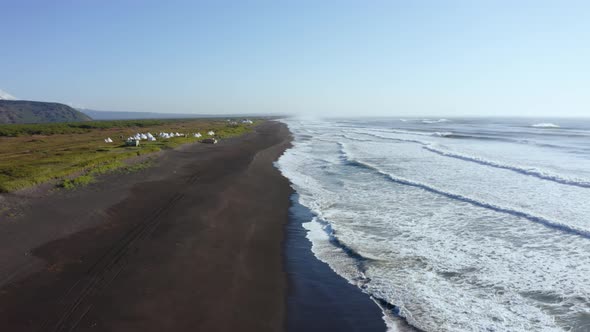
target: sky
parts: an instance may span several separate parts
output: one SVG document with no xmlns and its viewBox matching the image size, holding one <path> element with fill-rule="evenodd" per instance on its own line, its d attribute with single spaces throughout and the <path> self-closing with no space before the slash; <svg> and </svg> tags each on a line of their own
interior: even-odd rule
<svg viewBox="0 0 590 332">
<path fill-rule="evenodd" d="M 590 1 L 491 1 L 406 1 L 316 1 L 248 1 L 52 0 L 0 0 L 2 41 L 0 45 L 0 89 L 20 99 L 63 102 L 78 107 L 103 110 L 184 113 L 270 113 L 342 116 L 524 116 L 590 117 Z"/>
</svg>

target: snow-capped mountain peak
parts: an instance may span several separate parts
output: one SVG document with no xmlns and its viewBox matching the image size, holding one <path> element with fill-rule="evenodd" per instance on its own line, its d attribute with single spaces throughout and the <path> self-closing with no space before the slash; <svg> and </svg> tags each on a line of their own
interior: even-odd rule
<svg viewBox="0 0 590 332">
<path fill-rule="evenodd" d="M 17 98 L 6 92 L 1 89 L 0 90 L 0 100 L 16 100 Z"/>
</svg>

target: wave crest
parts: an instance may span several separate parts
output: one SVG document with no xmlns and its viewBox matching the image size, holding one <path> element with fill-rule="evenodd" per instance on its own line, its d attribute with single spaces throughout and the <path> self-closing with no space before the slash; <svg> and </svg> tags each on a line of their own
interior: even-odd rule
<svg viewBox="0 0 590 332">
<path fill-rule="evenodd" d="M 454 133 L 452 132 L 435 132 L 431 134 L 432 136 L 441 137 L 449 137 L 454 135 Z"/>
<path fill-rule="evenodd" d="M 479 157 L 466 155 L 443 150 L 436 148 L 431 145 L 426 145 L 422 147 L 429 151 L 443 156 L 448 157 L 492 167 L 502 169 L 510 170 L 521 174 L 530 176 L 545 180 L 567 185 L 585 188 L 590 188 L 590 182 L 579 179 L 572 179 L 533 168 L 526 168 L 514 165 L 505 164 L 494 161 L 484 159 Z"/>
<path fill-rule="evenodd" d="M 584 188 L 590 188 L 590 181 L 577 178 L 570 178 L 547 171 L 529 167 L 518 166 L 485 159 L 477 156 L 471 156 L 463 154 L 440 149 L 429 142 L 411 139 L 397 138 L 365 133 L 361 133 L 364 135 L 381 139 L 402 142 L 413 143 L 421 145 L 425 149 L 429 151 L 445 157 L 453 158 L 486 166 L 513 171 L 521 174 L 538 178 L 543 180 L 550 181 L 566 185 Z M 356 140 L 356 139 L 346 136 L 344 138 Z"/>
<path fill-rule="evenodd" d="M 556 124 L 552 123 L 539 123 L 531 125 L 531 127 L 540 128 L 560 128 L 560 126 Z"/>
<path fill-rule="evenodd" d="M 349 165 L 363 168 L 374 172 L 388 179 L 388 180 L 398 184 L 414 187 L 452 199 L 471 204 L 478 207 L 484 208 L 522 218 L 538 224 L 570 234 L 584 237 L 590 239 L 590 230 L 582 229 L 562 223 L 563 222 L 553 221 L 541 216 L 537 216 L 525 211 L 521 211 L 487 202 L 474 198 L 444 190 L 428 184 L 399 177 L 383 171 L 377 167 L 368 163 L 352 158 L 346 151 L 344 144 L 339 143 L 342 157 Z"/>
<path fill-rule="evenodd" d="M 421 122 L 425 124 L 430 124 L 441 123 L 450 122 L 450 120 L 446 119 L 442 118 L 444 119 L 433 120 L 429 119 L 423 119 Z"/>
</svg>

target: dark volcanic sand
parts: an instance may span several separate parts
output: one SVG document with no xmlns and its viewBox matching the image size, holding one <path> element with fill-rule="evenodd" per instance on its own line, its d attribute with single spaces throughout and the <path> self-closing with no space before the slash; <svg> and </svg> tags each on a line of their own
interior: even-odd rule
<svg viewBox="0 0 590 332">
<path fill-rule="evenodd" d="M 153 168 L 129 175 L 109 175 L 97 184 L 71 192 L 61 192 L 28 202 L 26 213 L 13 220 L 0 222 L 0 331 L 275 331 L 283 329 L 286 282 L 283 270 L 282 244 L 284 228 L 287 221 L 291 190 L 288 183 L 271 164 L 289 145 L 289 132 L 282 123 L 267 122 L 257 127 L 255 133 L 214 145 L 197 144 L 164 153 Z"/>
</svg>

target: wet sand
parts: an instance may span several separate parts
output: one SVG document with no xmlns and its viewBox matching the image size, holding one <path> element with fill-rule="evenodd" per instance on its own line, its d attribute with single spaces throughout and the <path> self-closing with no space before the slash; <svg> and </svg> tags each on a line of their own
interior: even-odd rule
<svg viewBox="0 0 590 332">
<path fill-rule="evenodd" d="M 311 243 L 306 236 L 307 230 L 303 228 L 302 223 L 309 222 L 313 217 L 313 213 L 299 203 L 296 194 L 292 198 L 293 202 L 290 211 L 290 219 L 286 229 L 285 251 L 286 259 L 285 265 L 289 281 L 289 290 L 287 296 L 287 315 L 286 320 L 287 332 L 296 332 L 300 331 L 313 332 L 333 331 L 348 332 L 384 332 L 387 328 L 382 318 L 383 314 L 381 310 L 369 296 L 337 274 L 326 264 L 318 260 L 312 252 Z"/>
<path fill-rule="evenodd" d="M 283 233 L 287 222 L 291 190 L 288 182 L 271 164 L 290 145 L 290 135 L 285 125 L 266 121 L 253 133 L 215 145 L 196 144 L 163 153 L 152 168 L 131 174 L 106 175 L 101 182 L 73 191 L 62 191 L 40 198 L 11 196 L 5 199 L 21 202 L 25 212 L 13 219 L 0 221 L 0 331 L 278 331 L 284 329 L 286 278 L 283 269 Z"/>
</svg>

